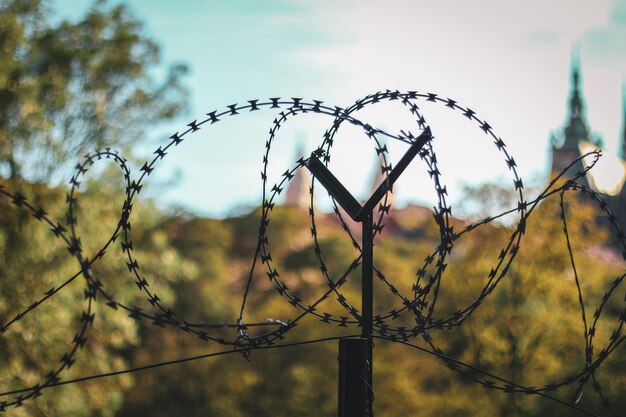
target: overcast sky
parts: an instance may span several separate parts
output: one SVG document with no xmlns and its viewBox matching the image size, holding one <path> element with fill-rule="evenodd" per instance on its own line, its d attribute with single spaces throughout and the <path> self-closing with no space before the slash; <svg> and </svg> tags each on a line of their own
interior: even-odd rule
<svg viewBox="0 0 626 417">
<path fill-rule="evenodd" d="M 588 121 L 593 131 L 603 137 L 607 150 L 615 152 L 623 125 L 622 86 L 626 70 L 626 0 L 600 0 L 454 1 L 272 0 L 186 0 L 182 3 L 163 0 L 128 0 L 124 3 L 145 23 L 145 32 L 162 46 L 165 62 L 185 62 L 190 65 L 191 111 L 187 118 L 167 127 L 168 132 L 155 131 L 161 142 L 191 121 L 226 105 L 257 98 L 276 97 L 300 97 L 323 100 L 330 104 L 345 107 L 366 94 L 387 89 L 412 90 L 437 93 L 472 108 L 507 143 L 525 179 L 540 178 L 546 175 L 550 134 L 558 132 L 565 122 L 572 48 L 579 50 Z M 175 186 L 164 189 L 162 199 L 208 215 L 224 215 L 238 206 L 259 203 L 261 158 L 266 135 L 275 114 L 267 111 L 236 117 L 221 126 L 200 131 L 169 155 L 158 169 L 157 182 L 178 172 L 181 176 Z M 479 130 L 462 121 L 462 115 L 435 109 L 431 115 L 424 108 L 438 143 L 444 178 L 454 198 L 459 183 L 497 179 L 507 175 Z M 357 195 L 366 193 L 376 158 L 367 137 L 346 131 L 344 145 L 338 145 L 335 172 Z M 303 119 L 286 126 L 272 153 L 271 163 L 279 173 L 292 166 L 298 143 L 308 152 L 316 146 L 330 120 Z M 381 128 L 393 131 L 410 127 L 402 107 L 383 107 L 363 114 Z M 401 204 L 411 201 L 431 205 L 433 194 L 418 179 L 397 189 Z M 57 1 L 61 15 L 75 16 L 79 10 Z M 394 143 L 388 146 L 399 156 L 404 148 Z M 406 174 L 419 176 L 419 166 Z"/>
</svg>

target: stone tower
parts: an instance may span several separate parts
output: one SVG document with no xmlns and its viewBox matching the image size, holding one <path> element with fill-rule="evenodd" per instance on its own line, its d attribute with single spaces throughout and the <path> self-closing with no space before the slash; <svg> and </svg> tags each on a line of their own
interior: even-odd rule
<svg viewBox="0 0 626 417">
<path fill-rule="evenodd" d="M 580 156 L 579 145 L 581 141 L 588 141 L 593 143 L 594 141 L 590 140 L 589 129 L 585 120 L 584 103 L 581 90 L 580 67 L 578 60 L 573 56 L 571 70 L 571 90 L 568 109 L 568 119 L 560 139 L 552 137 L 552 153 L 551 174 L 555 175 L 561 172 L 569 165 Z M 569 169 L 568 173 L 570 177 L 583 168 L 581 161 L 577 166 Z"/>
<path fill-rule="evenodd" d="M 384 166 L 385 166 L 382 154 L 380 154 L 377 163 L 374 164 L 375 174 L 369 190 L 369 195 L 373 194 L 374 191 L 380 186 L 387 176 L 384 171 Z M 387 194 L 387 205 L 393 204 L 394 199 L 393 190 Z M 383 199 L 381 203 L 385 200 Z"/>
<path fill-rule="evenodd" d="M 287 187 L 284 204 L 287 205 L 303 208 L 308 208 L 310 204 L 310 197 L 309 188 L 311 184 L 311 178 L 307 169 L 303 167 L 295 171 L 294 176 L 290 181 Z M 296 149 L 296 160 L 304 156 L 304 147 L 301 142 Z"/>
</svg>

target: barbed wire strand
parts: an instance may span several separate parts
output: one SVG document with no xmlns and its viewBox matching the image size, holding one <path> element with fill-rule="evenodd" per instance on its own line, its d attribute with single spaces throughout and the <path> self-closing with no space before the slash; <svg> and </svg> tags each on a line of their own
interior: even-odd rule
<svg viewBox="0 0 626 417">
<path fill-rule="evenodd" d="M 294 167 L 286 171 L 271 189 L 267 185 L 270 150 L 281 127 L 294 117 L 312 113 L 334 118 L 314 154 L 328 165 L 337 132 L 345 121 L 363 130 L 381 159 L 381 171 L 386 177 L 391 170 L 386 147 L 379 141 L 378 136 L 411 144 L 416 137 L 412 132 L 388 133 L 353 116 L 361 109 L 382 102 L 400 102 L 414 117 L 418 129 L 424 130 L 428 125 L 416 101 L 441 105 L 460 113 L 476 125 L 493 143 L 501 154 L 511 175 L 519 201 L 517 207 L 471 223 L 459 231 L 454 231 L 451 222 L 452 207 L 446 203 L 447 190 L 442 180 L 434 148 L 428 143 L 419 153 L 420 159 L 425 163 L 438 197 L 437 207 L 433 207 L 435 222 L 439 229 L 439 243 L 418 268 L 412 296 L 405 295 L 374 265 L 375 274 L 403 306 L 374 317 L 375 337 L 410 345 L 408 340 L 421 335 L 431 349 L 419 348 L 440 358 L 454 371 L 488 388 L 508 393 L 521 392 L 543 396 L 582 412 L 586 412 L 544 392 L 579 382 L 575 403 L 579 399 L 586 382 L 591 378 L 603 405 L 614 416 L 620 415 L 610 404 L 595 376 L 595 371 L 626 339 L 622 334 L 626 319 L 626 302 L 607 346 L 594 357 L 593 338 L 604 307 L 626 275 L 618 276 L 605 293 L 590 326 L 587 321 L 581 288 L 567 226 L 563 195 L 569 191 L 579 191 L 591 196 L 608 220 L 626 260 L 626 245 L 623 233 L 606 204 L 597 193 L 578 183 L 597 162 L 601 152 L 596 151 L 582 155 L 551 180 L 535 199 L 526 200 L 523 194 L 524 185 L 516 169 L 516 163 L 501 138 L 495 135 L 491 126 L 468 107 L 461 106 L 454 100 L 431 93 L 387 91 L 366 95 L 347 108 L 329 106 L 318 100 L 306 101 L 300 98 L 282 99 L 277 97 L 226 106 L 226 110 L 209 112 L 203 120 L 190 122 L 182 133 L 176 132 L 167 144 L 158 147 L 152 160 L 144 162 L 137 179 L 133 181 L 127 160 L 109 148 L 99 149 L 85 156 L 71 179 L 67 202 L 66 228 L 59 222 L 52 221 L 43 208 L 31 205 L 23 194 L 10 192 L 0 183 L 0 191 L 15 207 L 28 211 L 34 218 L 47 224 L 54 236 L 64 242 L 71 256 L 77 259 L 81 269 L 57 288 L 53 288 L 0 328 L 2 334 L 82 275 L 85 279 L 85 306 L 78 331 L 69 349 L 61 358 L 61 364 L 40 383 L 30 388 L 8 391 L 0 396 L 27 394 L 0 403 L 0 411 L 39 396 L 42 390 L 59 385 L 74 383 L 238 352 L 249 358 L 253 350 L 285 347 L 342 339 L 338 337 L 291 343 L 276 343 L 304 317 L 314 315 L 324 323 L 342 327 L 359 326 L 362 320 L 358 309 L 349 302 L 339 289 L 361 262 L 361 249 L 331 195 L 333 210 L 357 252 L 355 259 L 334 279 L 328 271 L 319 241 L 313 201 L 314 185 L 311 181 L 309 213 L 314 252 L 328 288 L 311 303 L 306 303 L 280 279 L 280 273 L 272 260 L 268 227 L 271 212 L 280 194 L 299 169 L 304 169 L 308 159 L 300 158 Z M 245 284 L 239 316 L 235 323 L 214 323 L 185 320 L 164 304 L 140 272 L 140 265 L 134 254 L 130 219 L 134 200 L 143 187 L 143 183 L 170 151 L 190 135 L 225 118 L 262 109 L 281 109 L 270 130 L 263 158 L 261 215 L 257 243 Z M 475 312 L 507 274 L 520 248 L 522 235 L 526 232 L 526 221 L 540 202 L 560 193 L 560 213 L 581 310 L 585 343 L 585 365 L 583 371 L 539 388 L 528 388 L 458 361 L 443 353 L 430 335 L 431 331 L 459 327 Z M 229 350 L 62 382 L 59 375 L 76 361 L 75 357 L 85 344 L 87 331 L 94 322 L 96 294 L 101 294 L 110 308 L 124 310 L 134 320 L 149 319 L 157 326 L 172 325 L 205 341 L 232 346 Z M 443 317 L 435 317 L 444 272 L 456 241 L 465 234 L 514 212 L 519 215 L 519 220 L 493 267 L 481 292 L 469 305 Z M 119 221 L 110 238 L 93 257 L 85 257 L 77 230 L 78 192 L 82 177 L 100 160 L 114 161 L 121 169 L 126 185 Z M 91 266 L 103 259 L 108 248 L 119 239 L 130 275 L 156 313 L 119 302 L 91 272 Z M 301 312 L 292 319 L 245 323 L 244 316 L 259 257 L 279 295 L 287 298 L 290 304 Z M 386 195 L 379 207 L 370 244 L 380 235 L 391 206 Z M 349 316 L 343 316 L 316 310 L 333 292 Z M 416 323 L 412 328 L 388 324 L 406 312 L 410 312 Z M 237 334 L 231 339 L 210 334 L 210 329 L 235 329 Z M 459 366 L 500 381 L 500 385 L 464 372 Z M 592 162 L 572 175 L 572 168 L 586 158 L 593 158 Z M 247 334 L 246 329 L 253 327 L 264 329 L 257 334 Z M 571 178 L 559 186 L 566 176 Z"/>
</svg>

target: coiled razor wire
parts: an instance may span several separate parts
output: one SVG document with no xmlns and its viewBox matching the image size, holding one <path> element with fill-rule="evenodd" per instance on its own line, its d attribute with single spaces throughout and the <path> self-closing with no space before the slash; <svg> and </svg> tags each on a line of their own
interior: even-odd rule
<svg viewBox="0 0 626 417">
<path fill-rule="evenodd" d="M 64 222 L 53 221 L 43 207 L 32 205 L 23 194 L 12 192 L 0 183 L 0 193 L 14 205 L 47 225 L 54 236 L 62 241 L 69 253 L 78 263 L 77 272 L 60 285 L 49 290 L 24 310 L 0 326 L 0 335 L 56 295 L 80 276 L 84 277 L 86 302 L 77 332 L 58 365 L 33 386 L 0 393 L 0 398 L 11 398 L 0 402 L 0 412 L 40 396 L 45 388 L 238 352 L 248 357 L 254 349 L 282 348 L 305 343 L 319 343 L 341 337 L 290 343 L 281 342 L 303 317 L 312 316 L 329 325 L 357 328 L 363 320 L 360 313 L 341 292 L 341 288 L 361 263 L 360 253 L 336 278 L 329 272 L 318 237 L 314 203 L 314 182 L 310 184 L 310 231 L 319 268 L 327 284 L 327 290 L 312 303 L 306 303 L 287 287 L 272 259 L 269 234 L 271 213 L 281 193 L 299 169 L 304 169 L 309 158 L 301 158 L 272 186 L 268 186 L 268 170 L 271 150 L 278 132 L 288 120 L 306 113 L 313 113 L 331 117 L 333 121 L 313 155 L 328 165 L 337 132 L 344 122 L 362 129 L 381 159 L 381 171 L 387 176 L 391 170 L 383 137 L 411 144 L 420 135 L 410 132 L 390 133 L 372 126 L 354 116 L 360 109 L 380 103 L 398 101 L 410 112 L 420 132 L 429 127 L 418 106 L 419 101 L 431 102 L 459 112 L 484 132 L 502 156 L 511 175 L 518 200 L 516 208 L 475 222 L 458 231 L 451 226 L 452 207 L 446 202 L 447 190 L 438 167 L 436 154 L 430 141 L 418 152 L 431 178 L 438 198 L 434 216 L 439 232 L 439 243 L 417 268 L 415 280 L 410 294 L 404 294 L 379 268 L 374 267 L 375 275 L 403 305 L 373 316 L 374 338 L 401 343 L 434 355 L 453 371 L 491 390 L 539 395 L 561 403 L 589 415 L 595 415 L 576 406 L 588 381 L 609 413 L 614 416 L 620 415 L 603 392 L 595 373 L 602 364 L 626 339 L 623 330 L 626 319 L 626 297 L 616 326 L 607 345 L 594 354 L 594 336 L 603 311 L 624 280 L 625 274 L 617 276 L 604 294 L 590 324 L 583 302 L 583 295 L 570 242 L 564 196 L 569 191 L 588 195 L 608 220 L 624 259 L 626 259 L 626 241 L 616 219 L 598 193 L 579 183 L 600 157 L 600 151 L 594 151 L 580 157 L 550 182 L 534 200 L 525 200 L 523 182 L 516 169 L 516 163 L 502 139 L 470 108 L 459 105 L 457 101 L 431 93 L 388 91 L 367 95 L 347 108 L 330 106 L 319 100 L 307 101 L 301 98 L 252 100 L 207 113 L 205 119 L 190 122 L 183 131 L 172 135 L 166 145 L 156 148 L 152 160 L 144 162 L 135 180 L 126 159 L 111 148 L 99 149 L 86 155 L 76 167 L 67 196 L 67 214 Z M 143 275 L 133 247 L 130 218 L 134 200 L 141 190 L 145 181 L 170 151 L 201 129 L 242 113 L 275 109 L 278 113 L 271 126 L 263 155 L 261 216 L 256 247 L 250 264 L 238 319 L 234 322 L 211 323 L 187 320 L 169 308 L 150 287 L 149 278 Z M 578 297 L 585 340 L 585 363 L 581 371 L 539 387 L 528 387 L 487 372 L 449 356 L 434 342 L 432 331 L 460 327 L 495 289 L 509 271 L 520 247 L 527 220 L 541 201 L 555 195 L 559 196 L 562 222 Z M 225 351 L 61 382 L 61 374 L 73 365 L 86 342 L 88 330 L 95 320 L 94 306 L 99 295 L 109 307 L 123 312 L 137 320 L 146 319 L 158 326 L 174 326 L 200 339 L 231 347 Z M 448 259 L 458 238 L 513 212 L 520 217 L 487 277 L 487 282 L 478 296 L 465 307 L 441 317 L 437 316 L 437 302 Z M 125 180 L 125 196 L 117 226 L 105 244 L 90 258 L 84 255 L 77 229 L 78 192 L 84 175 L 100 160 L 112 161 L 119 166 Z M 130 276 L 152 307 L 152 312 L 119 301 L 91 271 L 93 265 L 103 259 L 107 251 L 117 240 L 120 244 Z M 297 315 L 285 321 L 269 319 L 264 322 L 245 322 L 248 297 L 260 263 L 279 294 L 297 309 Z M 379 205 L 372 238 L 381 233 L 391 205 L 387 194 Z M 566 385 L 576 386 L 573 403 L 564 402 L 548 393 Z M 358 253 L 362 250 L 333 198 L 333 210 Z M 333 295 L 345 312 L 344 316 L 320 310 L 322 302 Z M 394 326 L 391 321 L 401 316 L 412 316 L 416 324 L 412 327 Z M 585 158 L 594 160 L 574 176 L 569 172 Z M 233 329 L 231 338 L 213 334 L 220 329 Z M 419 336 L 425 341 L 429 349 L 415 345 L 410 341 Z"/>
</svg>

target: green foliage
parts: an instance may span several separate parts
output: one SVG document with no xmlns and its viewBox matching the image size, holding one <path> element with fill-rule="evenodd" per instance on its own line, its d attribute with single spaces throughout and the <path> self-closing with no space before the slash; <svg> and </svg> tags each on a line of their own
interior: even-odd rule
<svg viewBox="0 0 626 417">
<path fill-rule="evenodd" d="M 143 137 L 145 128 L 173 118 L 185 109 L 186 90 L 180 82 L 187 69 L 182 65 L 173 65 L 160 77 L 156 77 L 160 59 L 158 46 L 144 34 L 141 23 L 123 5 L 111 6 L 105 1 L 96 1 L 86 15 L 74 22 L 55 20 L 46 0 L 0 0 L 0 173 L 2 184 L 13 192 L 20 191 L 37 207 L 43 207 L 54 221 L 64 223 L 66 189 L 50 187 L 85 153 L 102 146 L 115 147 L 131 156 L 130 147 Z M 53 288 L 58 288 L 81 269 L 79 263 L 68 254 L 65 243 L 50 232 L 50 225 L 35 219 L 24 209 L 16 208 L 3 194 L 0 198 L 0 323 L 5 324 Z M 2 391 L 42 384 L 49 372 L 59 368 L 62 356 L 72 350 L 72 341 L 89 306 L 84 277 L 79 275 L 58 293 L 9 327 L 0 339 L 0 384 Z M 128 366 L 125 349 L 140 342 L 139 327 L 135 321 L 106 306 L 101 295 L 91 311 L 97 317 L 87 331 L 87 341 L 77 355 L 77 362 L 60 376 L 66 379 L 107 372 Z M 143 215 L 134 221 L 132 233 L 144 274 L 164 301 L 171 304 L 175 301 L 174 283 L 194 273 L 196 266 L 179 258 L 170 241 L 160 213 L 148 204 L 134 202 Z M 67 385 L 46 391 L 37 401 L 25 401 L 23 406 L 11 411 L 11 415 L 24 416 L 58 415 L 77 416 L 112 416 L 121 405 L 124 391 L 132 386 L 132 376 L 124 376 L 91 384 Z M 79 192 L 78 233 L 86 257 L 92 259 L 117 228 L 122 205 L 118 186 L 94 187 L 118 180 L 107 170 L 87 179 Z M 116 299 L 129 305 L 146 305 L 145 295 L 137 292 L 117 243 L 108 248 L 105 260 L 95 264 L 92 273 Z"/>
<path fill-rule="evenodd" d="M 44 1 L 3 0 L 0 4 L 0 48 L 2 59 L 0 66 L 0 173 L 9 178 L 23 177 L 36 181 L 47 181 L 59 168 L 76 162 L 76 157 L 96 147 L 109 146 L 122 150 L 143 136 L 145 127 L 173 118 L 183 109 L 186 92 L 181 83 L 181 76 L 187 72 L 185 65 L 171 66 L 163 81 L 157 82 L 154 77 L 155 69 L 160 60 L 158 46 L 143 34 L 141 23 L 134 18 L 123 5 L 111 7 L 104 1 L 97 1 L 84 17 L 77 22 L 62 21 L 58 23 L 51 23 L 49 10 Z"/>
<path fill-rule="evenodd" d="M 540 204 L 529 219 L 519 254 L 507 275 L 477 309 L 458 329 L 431 332 L 435 343 L 446 355 L 526 386 L 541 386 L 579 372 L 584 363 L 585 348 L 578 296 L 560 219 L 558 195 Z M 249 363 L 240 357 L 229 356 L 162 370 L 136 378 L 142 382 L 128 395 L 120 416 L 130 416 L 148 412 L 158 416 L 181 412 L 190 415 L 335 415 L 337 404 L 337 343 L 333 341 L 303 347 L 253 351 Z M 490 391 L 453 371 L 435 357 L 400 344 L 377 340 L 375 350 L 375 410 L 377 414 L 435 416 L 497 415 L 506 416 L 576 415 L 572 410 L 537 396 Z M 488 224 L 461 238 L 454 247 L 440 290 L 436 318 L 444 318 L 475 300 L 480 294 L 500 252 L 513 232 L 512 225 Z M 276 207 L 273 212 L 269 226 L 275 265 L 281 268 L 281 277 L 298 296 L 314 299 L 325 287 L 310 238 L 304 213 L 289 207 Z M 182 257 L 187 247 L 190 256 L 202 261 L 197 254 L 200 241 L 205 241 L 206 253 L 216 252 L 227 257 L 226 265 L 231 303 L 237 305 L 244 285 L 251 258 L 240 248 L 251 247 L 258 224 L 258 211 L 246 216 L 226 220 L 192 219 L 177 228 L 189 231 L 189 246 L 177 242 Z M 623 264 L 596 259 L 597 250 L 613 253 L 610 247 L 602 246 L 608 235 L 600 228 L 590 226 L 599 212 L 583 200 L 566 197 L 568 228 L 582 286 L 588 321 L 610 283 L 623 271 Z M 405 294 L 409 294 L 416 267 L 433 248 L 435 233 L 429 223 L 422 223 L 423 233 L 408 229 L 378 237 L 375 249 L 376 266 Z M 214 351 L 176 333 L 147 331 L 144 349 L 138 349 L 131 359 L 138 364 Z M 331 216 L 317 217 L 320 248 L 328 260 L 330 270 L 340 271 L 353 261 L 356 251 Z M 298 312 L 284 298 L 277 295 L 261 271 L 253 278 L 253 291 L 260 294 L 249 306 L 255 318 L 272 317 L 287 320 Z M 623 357 L 617 350 L 598 373 L 605 394 L 613 400 L 615 408 L 623 407 Z M 286 336 L 286 343 L 358 332 L 322 324 L 318 319 L 305 320 Z M 624 305 L 616 293 L 605 312 L 594 343 L 596 353 L 606 344 Z M 382 283 L 377 283 L 375 308 L 379 312 L 401 306 Z M 346 297 L 359 307 L 359 274 L 354 274 L 342 288 Z M 589 385 L 580 405 L 605 415 L 598 399 Z M 550 393 L 569 402 L 576 385 Z M 340 313 L 332 297 L 319 308 Z M 199 281 L 185 281 L 195 289 L 184 294 L 201 294 Z M 477 372 L 466 370 L 469 377 L 493 379 Z M 477 191 L 476 198 L 491 201 L 482 194 L 491 191 Z M 430 347 L 418 338 L 414 342 L 425 349 Z M 232 252 L 222 252 L 230 244 Z"/>
<path fill-rule="evenodd" d="M 23 407 L 24 415 L 198 416 L 335 415 L 337 404 L 337 342 L 333 340 L 314 344 L 252 351 L 248 361 L 238 353 L 54 389 Z M 557 195 L 541 203 L 530 216 L 518 255 L 508 273 L 470 316 L 455 330 L 431 330 L 433 341 L 446 355 L 525 386 L 541 386 L 579 372 L 584 363 L 585 344 L 575 280 L 562 228 Z M 253 257 L 260 212 L 223 220 L 201 218 L 190 215 L 165 216 L 144 203 L 135 210 L 132 234 L 142 272 L 167 306 L 187 321 L 236 322 Z M 495 415 L 508 416 L 575 415 L 571 410 L 537 396 L 490 391 L 469 379 L 486 377 L 479 372 L 467 369 L 465 376 L 450 370 L 440 359 L 405 345 L 377 339 L 374 351 L 375 410 L 377 414 L 435 416 Z M 222 351 L 231 347 L 205 342 L 177 328 L 154 326 L 150 321 L 132 321 L 121 311 L 108 309 L 99 299 L 94 326 L 89 331 L 90 340 L 67 378 Z M 2 317 L 27 305 L 33 297 L 75 270 L 73 262 L 42 226 L 5 202 L 2 212 L 0 248 L 3 254 L 0 306 Z M 11 387 L 34 384 L 66 348 L 81 313 L 82 287 L 77 280 L 52 302 L 1 337 L 0 358 L 9 371 L 2 383 Z M 458 238 L 439 289 L 435 319 L 444 319 L 478 299 L 514 228 L 492 222 Z M 268 233 L 274 264 L 293 293 L 307 302 L 323 294 L 327 284 L 318 266 L 305 210 L 276 206 L 272 212 Z M 568 232 L 582 290 L 588 324 L 611 281 L 623 272 L 623 263 L 597 257 L 598 251 L 611 255 L 606 233 L 594 225 L 598 210 L 583 200 L 567 197 L 565 201 Z M 410 295 L 416 268 L 438 243 L 432 222 L 401 219 L 406 213 L 398 212 L 375 242 L 375 265 L 406 296 Z M 263 265 L 257 265 L 251 279 L 251 292 L 244 317 L 246 323 L 272 318 L 288 322 L 302 312 L 272 287 Z M 102 203 L 116 190 L 89 186 L 81 195 L 79 226 L 85 238 L 85 247 L 95 251 L 116 223 L 117 211 Z M 316 219 L 318 240 L 331 277 L 337 278 L 359 254 L 332 215 L 319 214 Z M 154 312 L 128 276 L 124 260 L 117 249 L 112 249 L 93 271 L 119 300 Z M 308 316 L 287 334 L 282 344 L 359 333 L 359 328 L 341 328 Z M 618 349 L 600 369 L 597 377 L 616 409 L 623 408 L 624 357 Z M 606 305 L 594 339 L 595 356 L 608 342 L 624 306 L 616 292 Z M 375 311 L 380 314 L 403 306 L 382 282 L 376 282 Z M 28 194 L 39 195 L 40 203 L 53 208 L 61 205 L 59 190 L 29 185 Z M 343 296 L 359 307 L 360 273 L 354 272 L 342 288 Z M 589 383 L 580 405 L 605 416 Z M 347 315 L 332 296 L 319 305 L 317 309 Z M 550 393 L 568 402 L 576 387 L 570 386 Z M 410 319 L 391 320 L 392 325 L 414 325 Z M 236 329 L 218 330 L 225 337 L 236 337 Z M 412 343 L 430 350 L 430 346 L 418 337 Z"/>
<path fill-rule="evenodd" d="M 69 255 L 63 241 L 55 237 L 46 223 L 36 220 L 23 210 L 15 207 L 6 198 L 2 198 L 0 225 L 0 322 L 5 323 L 21 312 L 52 288 L 57 288 L 81 269 L 76 260 Z M 3 371 L 0 376 L 2 390 L 19 387 L 29 387 L 43 382 L 47 373 L 59 366 L 61 357 L 72 349 L 72 339 L 80 328 L 83 312 L 87 311 L 86 282 L 82 276 L 78 276 L 57 294 L 8 328 L 0 340 L 0 361 Z M 114 311 L 105 305 L 105 300 L 101 295 L 94 306 L 95 320 L 87 332 L 87 343 L 78 353 L 76 363 L 67 371 L 60 374 L 64 380 L 121 369 L 129 365 L 123 353 L 126 348 L 139 343 L 137 323 L 118 311 Z M 124 390 L 132 386 L 132 376 L 122 376 L 121 378 L 102 380 L 95 384 L 69 385 L 51 389 L 35 401 L 28 401 L 12 415 L 25 415 L 112 416 L 121 403 Z M 176 255 L 165 237 L 165 231 L 159 229 L 160 215 L 147 205 L 139 204 L 137 208 L 142 211 L 142 221 L 135 224 L 133 229 L 138 258 L 142 260 L 142 271 L 159 292 L 164 300 L 174 300 L 169 282 L 176 282 L 189 267 Z M 111 196 L 94 190 L 81 194 L 78 218 L 78 229 L 84 243 L 85 254 L 91 259 L 103 243 L 109 239 L 119 219 L 119 211 L 110 206 Z M 94 278 L 102 282 L 105 290 L 122 303 L 145 305 L 145 297 L 138 293 L 125 265 L 119 246 L 112 246 L 103 261 L 96 263 L 92 271 Z M 51 213 L 62 213 L 65 209 L 64 190 L 25 184 L 21 188 L 25 196 L 36 195 L 36 203 Z"/>
<path fill-rule="evenodd" d="M 161 83 L 152 78 L 159 59 L 158 47 L 142 33 L 141 24 L 122 6 L 111 7 L 99 0 L 79 22 L 51 23 L 45 1 L 0 0 L 0 172 L 36 204 L 45 207 L 56 218 L 63 218 L 65 189 L 41 185 L 79 153 L 97 146 L 128 147 L 147 125 L 175 117 L 182 108 L 184 67 L 175 65 Z M 623 272 L 623 263 L 613 260 L 606 233 L 597 225 L 597 210 L 582 199 L 566 198 L 568 229 L 578 274 L 574 275 L 559 215 L 558 195 L 540 203 L 528 221 L 517 258 L 508 273 L 456 330 L 432 330 L 433 341 L 446 355 L 527 386 L 541 386 L 580 371 L 585 361 L 584 332 L 575 281 L 579 278 L 588 324 L 611 282 Z M 335 415 L 337 404 L 337 341 L 327 341 L 303 346 L 254 350 L 248 361 L 239 353 L 121 376 L 54 388 L 10 413 L 19 416 L 188 416 L 225 415 L 230 416 Z M 141 272 L 166 306 L 188 322 L 237 322 L 245 288 L 251 283 L 243 321 L 292 320 L 302 312 L 276 291 L 259 259 L 254 258 L 261 218 L 260 208 L 240 217 L 220 220 L 183 215 L 165 216 L 148 203 L 134 202 L 131 234 Z M 469 379 L 485 377 L 475 370 L 461 376 L 437 358 L 408 346 L 377 339 L 374 354 L 375 412 L 379 415 L 457 416 L 476 415 L 511 416 L 572 415 L 572 411 L 538 397 L 489 391 Z M 0 322 L 5 322 L 81 269 L 47 225 L 0 198 Z M 100 295 L 94 307 L 96 318 L 76 364 L 61 376 L 68 379 L 230 349 L 195 337 L 177 328 L 163 328 L 128 318 L 128 311 L 110 309 Z M 86 306 L 84 278 L 79 276 L 54 297 L 11 326 L 0 338 L 0 384 L 4 390 L 40 383 L 69 348 Z M 479 227 L 456 241 L 438 291 L 435 319 L 444 319 L 478 300 L 513 230 L 511 222 L 503 220 Z M 326 292 L 326 278 L 320 270 L 307 211 L 277 205 L 271 212 L 267 235 L 273 264 L 290 290 L 307 304 Z M 439 243 L 439 231 L 428 212 L 406 210 L 395 213 L 375 243 L 375 264 L 404 296 L 410 298 L 417 268 Z M 108 185 L 110 171 L 105 171 L 79 192 L 78 229 L 87 258 L 93 258 L 118 224 L 122 201 L 117 187 Z M 116 242 L 91 272 L 119 302 L 157 314 L 129 276 L 125 257 Z M 338 280 L 358 256 L 358 251 L 332 215 L 318 215 L 315 220 L 318 243 L 330 279 Z M 626 364 L 621 346 L 600 369 L 597 376 L 616 409 L 625 409 Z M 360 329 L 328 325 L 308 316 L 286 335 L 285 343 L 359 334 Z M 608 300 L 594 338 L 594 355 L 607 344 L 623 310 L 622 289 Z M 498 211 L 511 202 L 498 186 L 485 186 L 464 202 L 473 210 Z M 404 306 L 379 279 L 375 284 L 375 312 L 384 314 Z M 342 295 L 359 308 L 360 274 L 356 269 L 341 288 Z M 318 310 L 348 316 L 333 295 L 318 305 Z M 601 413 L 597 398 L 588 386 L 581 405 Z M 553 394 L 569 402 L 575 388 L 571 386 Z M 411 317 L 391 320 L 391 325 L 414 326 Z M 226 328 L 220 334 L 233 338 L 237 330 Z M 463 229 L 465 222 L 453 220 L 455 231 Z M 427 350 L 431 346 L 419 339 L 413 342 Z"/>
</svg>

